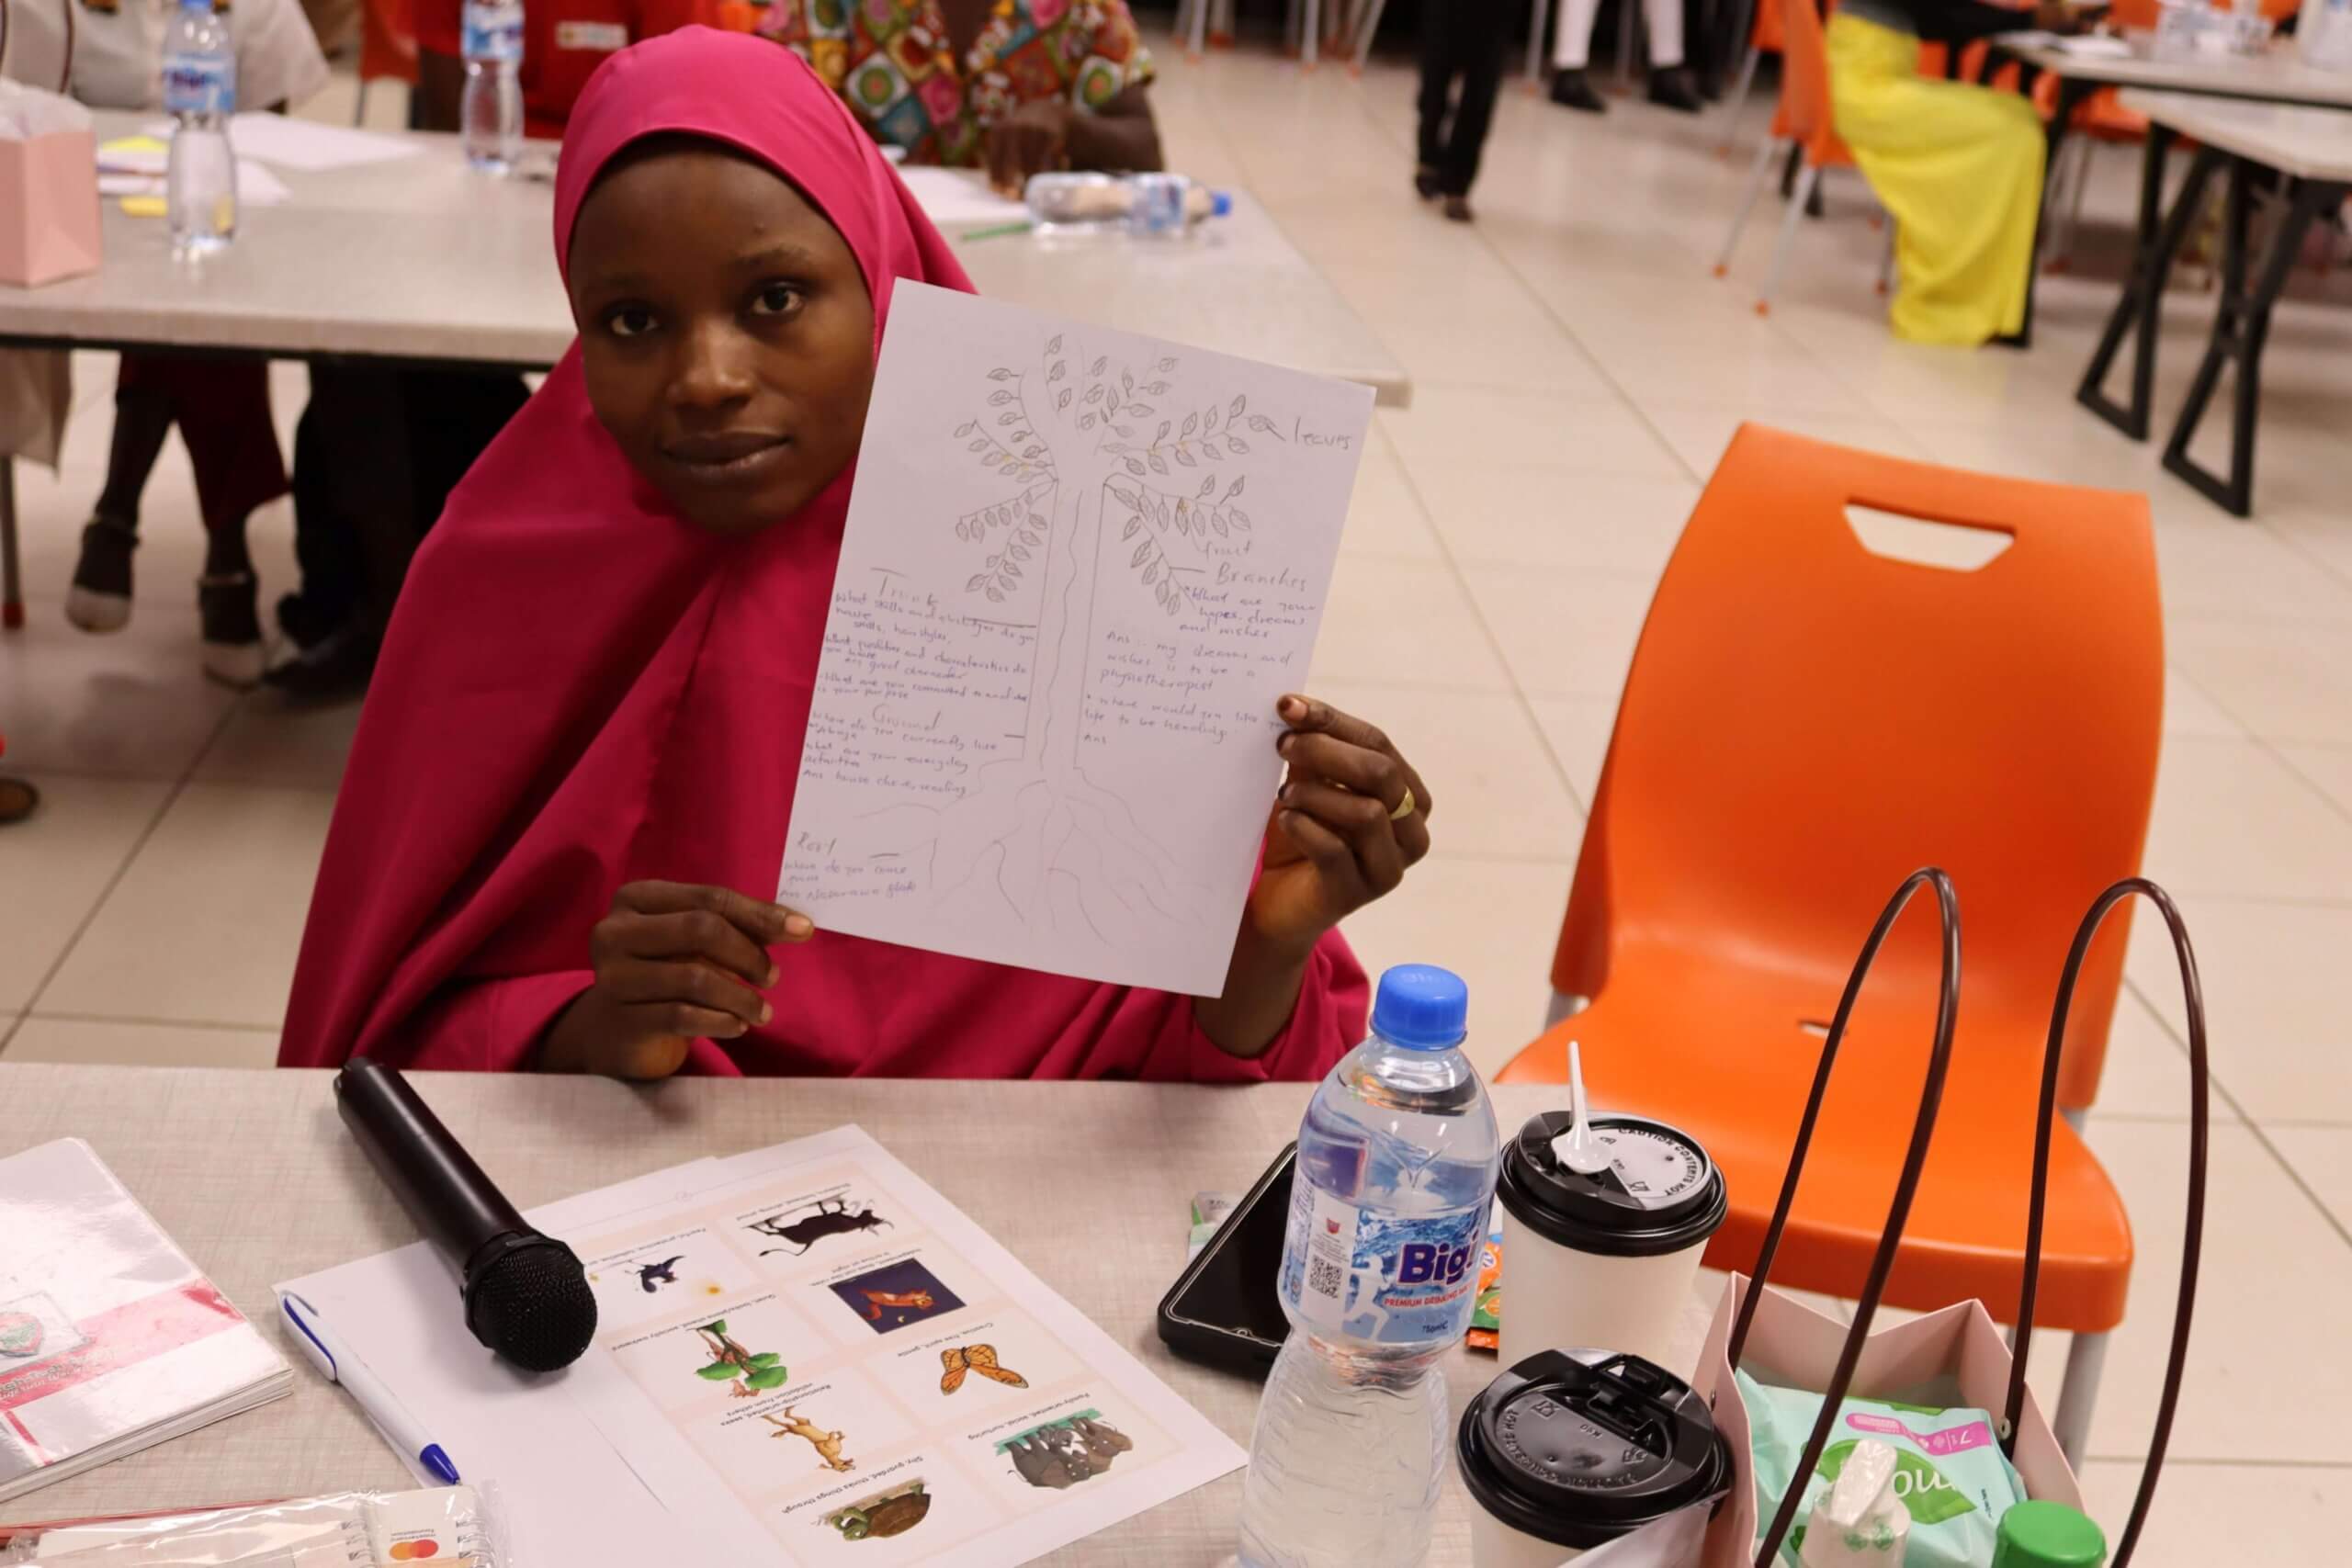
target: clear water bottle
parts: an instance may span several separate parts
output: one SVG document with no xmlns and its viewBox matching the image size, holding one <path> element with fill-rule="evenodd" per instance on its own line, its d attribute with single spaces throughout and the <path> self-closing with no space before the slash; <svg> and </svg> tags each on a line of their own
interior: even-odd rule
<svg viewBox="0 0 2352 1568">
<path fill-rule="evenodd" d="M 519 76 L 524 51 L 524 6 L 520 0 L 466 0 L 462 13 L 462 49 L 465 76 L 460 109 L 464 153 L 474 167 L 500 175 L 511 171 L 518 156 L 523 129 L 523 109 Z"/>
<path fill-rule="evenodd" d="M 1245 1485 L 1239 1559 L 1250 1568 L 1374 1568 L 1420 1563 L 1428 1552 L 1431 1517 L 1449 1449 L 1449 1410 L 1438 1359 L 1461 1342 L 1474 1308 L 1477 1267 L 1498 1172 L 1499 1139 L 1492 1105 L 1463 1051 L 1468 989 L 1442 968 L 1407 964 L 1382 976 L 1369 1039 L 1344 1058 L 1320 1086 L 1303 1122 L 1279 1291 L 1292 1327 L 1262 1395 Z"/>
<path fill-rule="evenodd" d="M 210 0 L 182 0 L 167 25 L 163 53 L 164 103 L 174 122 L 166 169 L 167 223 L 173 245 L 183 254 L 199 255 L 221 250 L 234 239 L 237 223 L 236 167 L 227 125 L 235 103 L 235 57 L 227 17 L 215 11 Z"/>
<path fill-rule="evenodd" d="M 1206 217 L 1223 217 L 1232 209 L 1230 194 L 1198 186 L 1182 175 L 1157 174 L 1118 175 L 1085 172 L 1049 172 L 1032 175 L 1023 188 L 1023 199 L 1035 222 L 1053 226 L 1125 224 L 1138 233 L 1155 235 L 1180 233 Z"/>
</svg>

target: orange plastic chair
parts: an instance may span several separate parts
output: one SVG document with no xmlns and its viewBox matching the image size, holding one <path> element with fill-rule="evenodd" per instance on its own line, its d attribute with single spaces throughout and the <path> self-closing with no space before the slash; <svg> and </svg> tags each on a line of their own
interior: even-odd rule
<svg viewBox="0 0 2352 1568">
<path fill-rule="evenodd" d="M 1783 53 L 1781 94 L 1770 139 L 1759 148 L 1714 272 L 1719 278 L 1727 275 L 1739 238 L 1768 178 L 1774 157 L 1793 143 L 1803 149 L 1803 164 L 1795 188 L 1787 206 L 1756 307 L 1758 314 L 1769 314 L 1770 301 L 1783 274 L 1794 232 L 1824 168 L 1853 166 L 1853 157 L 1833 128 L 1823 23 L 1813 0 L 1764 0 L 1764 9 L 1781 14 Z"/>
<path fill-rule="evenodd" d="M 1731 1212 L 1705 1255 L 1716 1268 L 1752 1270 L 1826 1028 L 1853 958 L 1888 892 L 1922 863 L 1946 867 L 1961 893 L 1966 956 L 1950 1093 L 1885 1301 L 1922 1310 L 1979 1297 L 1997 1315 L 2014 1312 L 2021 1276 L 2039 1074 L 2051 1007 L 2076 919 L 2102 887 L 2138 871 L 2156 773 L 2164 672 L 2155 559 L 2145 497 L 1977 475 L 1845 449 L 1747 423 L 1720 462 L 1666 570 L 1637 646 L 1589 825 L 1552 973 L 1556 992 L 1590 1004 L 1559 1021 L 1505 1068 L 1503 1081 L 1561 1081 L 1576 1038 L 1595 1102 L 1665 1120 L 1694 1134 L 1726 1174 Z M 1835 1083 L 1774 1272 L 1794 1288 L 1858 1296 L 1901 1168 L 1939 989 L 1934 922 L 1922 914 L 1897 927 L 1856 1010 L 1848 1050 L 1874 1064 Z M 2058 1422 L 2076 1440 L 2087 1424 L 2106 1333 L 2122 1319 L 2132 1253 L 2128 1216 L 2109 1178 L 2071 1126 L 2055 1129 L 2039 1320 L 2079 1335 Z M 2006 550 L 1972 571 L 1874 555 L 1847 520 L 1848 503 L 2008 536 Z M 2090 1104 L 2120 982 L 2125 931 L 2105 930 L 2085 965 L 2063 1062 L 2062 1106 Z"/>
</svg>

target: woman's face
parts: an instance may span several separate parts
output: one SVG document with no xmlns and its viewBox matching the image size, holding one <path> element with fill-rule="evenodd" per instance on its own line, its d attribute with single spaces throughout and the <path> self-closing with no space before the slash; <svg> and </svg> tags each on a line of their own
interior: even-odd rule
<svg viewBox="0 0 2352 1568">
<path fill-rule="evenodd" d="M 628 458 L 690 522 L 721 535 L 747 535 L 791 514 L 827 486 L 854 457 L 873 382 L 874 310 L 855 257 L 837 231 L 793 186 L 763 166 L 707 143 L 652 150 L 611 171 L 592 189 L 575 221 L 570 257 L 570 292 L 592 407 Z"/>
</svg>

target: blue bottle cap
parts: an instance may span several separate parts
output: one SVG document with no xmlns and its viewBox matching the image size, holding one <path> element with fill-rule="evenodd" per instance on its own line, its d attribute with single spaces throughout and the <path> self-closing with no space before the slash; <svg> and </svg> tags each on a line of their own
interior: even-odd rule
<svg viewBox="0 0 2352 1568">
<path fill-rule="evenodd" d="M 1460 1044 L 1466 1035 L 1467 985 L 1453 972 L 1432 965 L 1408 964 L 1389 968 L 1381 977 L 1371 1023 L 1375 1033 L 1399 1045 L 1420 1050 L 1442 1050 Z"/>
<path fill-rule="evenodd" d="M 1225 217 L 1232 211 L 1232 197 L 1229 192 L 1221 190 L 1212 191 L 1211 217 Z"/>
</svg>

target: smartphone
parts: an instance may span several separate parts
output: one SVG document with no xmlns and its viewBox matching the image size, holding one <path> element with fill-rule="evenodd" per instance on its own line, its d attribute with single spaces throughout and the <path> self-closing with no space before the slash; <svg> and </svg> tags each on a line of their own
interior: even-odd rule
<svg viewBox="0 0 2352 1568">
<path fill-rule="evenodd" d="M 1171 1349 L 1191 1358 L 1266 1376 L 1290 1329 L 1277 1290 L 1289 1211 L 1296 1144 L 1287 1145 L 1161 1300 L 1157 1315 L 1159 1333 Z"/>
</svg>

